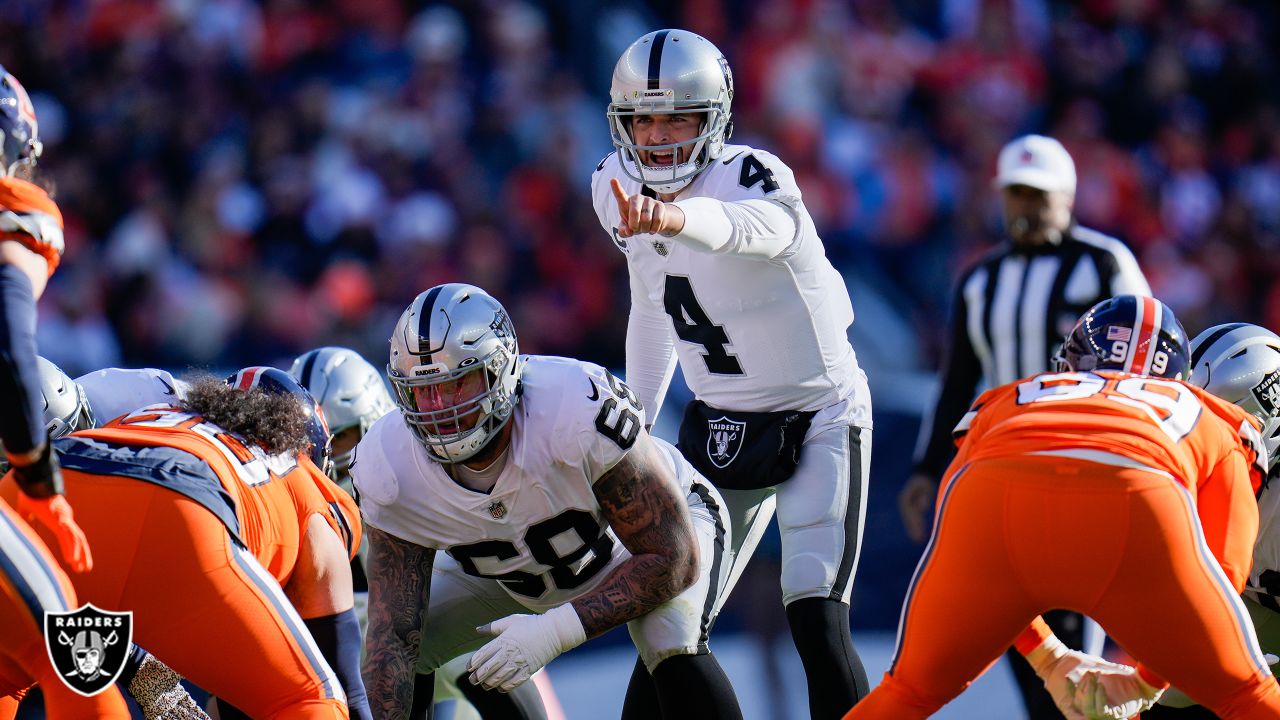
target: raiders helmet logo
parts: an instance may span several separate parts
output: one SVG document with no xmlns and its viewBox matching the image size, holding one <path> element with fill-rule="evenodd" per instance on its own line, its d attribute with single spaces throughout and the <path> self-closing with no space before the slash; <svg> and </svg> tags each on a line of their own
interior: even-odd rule
<svg viewBox="0 0 1280 720">
<path fill-rule="evenodd" d="M 495 519 L 501 519 L 505 517 L 507 513 L 507 510 L 502 502 L 494 500 L 488 507 L 489 514 Z"/>
<path fill-rule="evenodd" d="M 1270 373 L 1256 386 L 1252 389 L 1252 393 L 1264 411 L 1273 416 L 1280 407 L 1280 370 Z"/>
<path fill-rule="evenodd" d="M 741 449 L 746 423 L 732 420 L 722 416 L 718 419 L 708 421 L 709 427 L 707 445 L 708 458 L 718 468 L 723 469 L 733 462 Z"/>
<path fill-rule="evenodd" d="M 74 611 L 58 613 L 46 612 L 44 620 L 44 632 L 47 651 L 54 668 L 66 685 L 78 694 L 90 697 L 102 692 L 112 685 L 121 673 L 131 648 L 133 613 L 104 611 L 89 603 Z"/>
</svg>

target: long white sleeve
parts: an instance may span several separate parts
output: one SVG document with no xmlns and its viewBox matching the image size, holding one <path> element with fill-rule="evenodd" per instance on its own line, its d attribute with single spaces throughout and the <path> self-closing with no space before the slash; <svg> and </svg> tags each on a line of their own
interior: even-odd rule
<svg viewBox="0 0 1280 720">
<path fill-rule="evenodd" d="M 629 313 L 626 343 L 626 381 L 642 404 L 649 424 L 655 423 L 677 362 L 669 319 L 650 303 L 637 272 L 630 272 L 631 309 Z"/>
<path fill-rule="evenodd" d="M 699 252 L 732 253 L 765 260 L 776 258 L 790 247 L 797 237 L 798 224 L 795 211 L 787 205 L 776 200 L 763 198 L 726 202 L 707 197 L 695 197 L 674 202 L 686 215 L 684 229 L 672 238 Z"/>
</svg>

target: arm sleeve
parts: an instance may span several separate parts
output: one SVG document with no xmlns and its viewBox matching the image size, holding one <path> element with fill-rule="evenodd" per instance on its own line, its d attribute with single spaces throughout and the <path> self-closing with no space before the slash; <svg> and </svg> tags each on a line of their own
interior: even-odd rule
<svg viewBox="0 0 1280 720">
<path fill-rule="evenodd" d="M 35 337 L 36 309 L 31 281 L 23 270 L 12 264 L 1 264 L 0 269 L 0 394 L 6 401 L 0 411 L 0 439 L 9 455 L 26 456 L 43 447 L 46 441 L 41 385 Z"/>
<path fill-rule="evenodd" d="M 953 446 L 953 431 L 970 407 L 981 375 L 981 368 L 967 331 L 967 307 L 963 290 L 966 279 L 962 279 L 956 290 L 951 321 L 951 338 L 941 374 L 939 395 L 932 417 L 923 421 L 914 472 L 927 474 L 935 478 L 940 477 L 952 456 Z"/>
<path fill-rule="evenodd" d="M 631 301 L 626 341 L 626 381 L 641 403 L 650 424 L 655 422 L 676 366 L 676 358 L 671 328 L 667 317 L 652 306 L 637 271 L 632 270 L 629 274 Z"/>
<path fill-rule="evenodd" d="M 685 227 L 672 238 L 698 252 L 731 253 L 762 260 L 775 258 L 789 248 L 795 240 L 798 228 L 795 211 L 784 203 L 770 199 L 754 199 L 732 202 L 724 202 L 708 197 L 698 197 L 674 202 L 685 213 Z"/>
<path fill-rule="evenodd" d="M 1241 450 L 1233 450 L 1214 469 L 1197 490 L 1197 511 L 1208 546 L 1237 592 L 1242 592 L 1248 577 L 1252 562 L 1252 552 L 1259 525 L 1257 503 L 1254 496 L 1249 463 Z"/>
</svg>

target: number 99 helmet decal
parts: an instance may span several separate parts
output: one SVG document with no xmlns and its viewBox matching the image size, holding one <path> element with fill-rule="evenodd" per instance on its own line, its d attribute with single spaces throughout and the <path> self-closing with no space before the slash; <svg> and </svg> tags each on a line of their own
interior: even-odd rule
<svg viewBox="0 0 1280 720">
<path fill-rule="evenodd" d="M 508 422 L 518 401 L 518 389 L 522 368 L 516 335 L 508 314 L 498 301 L 478 287 L 452 282 L 432 288 L 418 295 L 400 316 L 390 341 L 390 357 L 387 370 L 397 403 L 407 425 L 435 458 L 444 463 L 460 463 L 477 454 Z"/>
<path fill-rule="evenodd" d="M 1065 341 L 1058 361 L 1059 369 L 1077 371 L 1111 370 L 1162 378 L 1185 379 L 1188 375 L 1190 354 L 1185 330 L 1169 308 L 1155 298 L 1133 295 L 1122 295 L 1099 302 L 1081 317 Z"/>
</svg>

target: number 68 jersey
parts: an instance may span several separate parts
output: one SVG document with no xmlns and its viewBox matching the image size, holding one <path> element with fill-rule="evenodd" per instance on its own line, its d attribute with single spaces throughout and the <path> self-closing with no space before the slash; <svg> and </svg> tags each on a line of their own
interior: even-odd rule
<svg viewBox="0 0 1280 720">
<path fill-rule="evenodd" d="M 699 399 L 715 407 L 741 411 L 816 410 L 852 396 L 855 402 L 855 424 L 870 427 L 869 391 L 846 332 L 855 315 L 842 275 L 831 265 L 790 169 L 773 154 L 743 145 L 730 145 L 675 198 L 687 214 L 724 213 L 733 229 L 725 245 L 715 252 L 697 251 L 675 239 L 653 234 L 619 238 L 620 213 L 609 182 L 616 178 L 628 194 L 652 193 L 621 170 L 616 153 L 604 158 L 592 179 L 593 204 L 599 221 L 627 260 L 631 284 L 631 312 L 628 329 L 627 378 L 646 407 L 655 412 L 659 384 L 645 377 L 669 372 L 672 344 L 687 383 Z M 782 238 L 771 219 L 782 211 L 794 220 L 793 231 Z"/>
<path fill-rule="evenodd" d="M 513 413 L 511 443 L 505 463 L 490 493 L 476 492 L 454 481 L 409 430 L 398 411 L 379 419 L 357 446 L 351 472 L 366 522 L 402 540 L 449 553 L 469 575 L 497 580 L 516 601 L 533 610 L 544 611 L 589 591 L 630 555 L 610 529 L 593 492 L 593 485 L 630 450 L 644 424 L 644 413 L 629 389 L 600 366 L 565 358 L 528 356 L 522 375 L 522 396 Z M 655 438 L 660 454 L 688 496 L 694 471 L 671 446 Z"/>
</svg>

